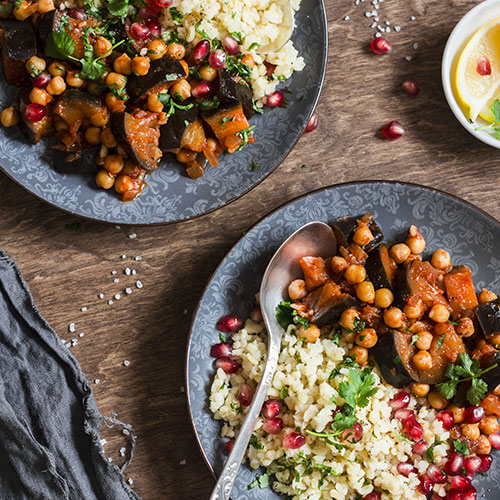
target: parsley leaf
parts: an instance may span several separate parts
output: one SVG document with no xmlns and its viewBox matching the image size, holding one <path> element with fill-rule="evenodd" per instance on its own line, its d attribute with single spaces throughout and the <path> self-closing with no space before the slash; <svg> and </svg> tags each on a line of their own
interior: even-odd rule
<svg viewBox="0 0 500 500">
<path fill-rule="evenodd" d="M 443 334 L 438 340 L 437 344 L 439 349 L 442 349 L 443 343 L 445 338 L 445 334 Z"/>
<path fill-rule="evenodd" d="M 195 30 L 203 39 L 210 40 L 210 39 L 207 33 L 202 29 L 200 27 L 203 20 L 199 20 L 196 24 L 195 26 Z"/>
<path fill-rule="evenodd" d="M 250 445 L 256 449 L 261 450 L 265 447 L 260 443 L 259 442 L 256 434 L 253 433 L 249 441 L 249 445 Z"/>
<path fill-rule="evenodd" d="M 75 43 L 69 33 L 63 29 L 59 31 L 52 31 L 48 37 L 45 49 L 45 55 L 57 59 L 71 57 L 75 49 Z"/>
<path fill-rule="evenodd" d="M 110 15 L 114 17 L 119 17 L 123 19 L 128 15 L 129 8 L 129 4 L 128 0 L 108 0 L 107 4 L 107 9 Z"/>
<path fill-rule="evenodd" d="M 242 35 L 240 32 L 231 32 L 230 34 L 240 45 L 243 44 Z"/>
<path fill-rule="evenodd" d="M 178 110 L 188 110 L 192 108 L 194 104 L 192 103 L 185 105 L 178 104 L 172 97 L 169 93 L 159 93 L 158 98 L 159 102 L 163 104 L 164 108 L 164 112 L 167 114 L 167 118 L 171 116 Z"/>
<path fill-rule="evenodd" d="M 285 399 L 289 394 L 289 390 L 288 386 L 283 386 L 280 391 L 280 399 Z"/>
<path fill-rule="evenodd" d="M 184 16 L 176 7 L 170 7 L 169 10 L 171 16 L 173 20 L 179 23 L 182 23 Z"/>
<path fill-rule="evenodd" d="M 470 456 L 470 452 L 467 443 L 459 440 L 457 440 L 453 442 L 454 449 L 460 454 L 465 456 L 468 457 Z"/>
<path fill-rule="evenodd" d="M 249 491 L 257 486 L 261 489 L 264 489 L 268 487 L 270 483 L 270 476 L 267 474 L 263 474 L 261 475 L 257 473 L 256 475 L 256 479 L 249 484 L 247 488 Z"/>
<path fill-rule="evenodd" d="M 251 169 L 251 171 L 255 171 L 259 166 L 260 165 L 256 162 L 253 162 Z"/>
<path fill-rule="evenodd" d="M 467 398 L 470 403 L 474 405 L 478 405 L 482 401 L 486 395 L 488 388 L 487 383 L 483 380 L 479 378 L 473 378 L 471 382 L 471 386 L 467 392 Z"/>
<path fill-rule="evenodd" d="M 286 331 L 290 324 L 301 324 L 305 329 L 309 328 L 309 324 L 307 319 L 300 316 L 297 311 L 291 307 L 291 302 L 282 301 L 276 308 L 276 319 L 279 325 Z"/>
</svg>

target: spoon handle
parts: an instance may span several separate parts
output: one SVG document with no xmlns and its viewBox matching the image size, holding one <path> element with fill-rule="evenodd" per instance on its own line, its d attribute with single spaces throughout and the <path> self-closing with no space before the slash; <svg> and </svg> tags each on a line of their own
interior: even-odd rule
<svg viewBox="0 0 500 500">
<path fill-rule="evenodd" d="M 213 490 L 210 500 L 229 500 L 231 491 L 256 423 L 258 417 L 268 393 L 278 362 L 281 344 L 280 338 L 272 340 L 273 335 L 268 335 L 268 354 L 262 377 L 234 444 L 232 450 Z"/>
</svg>

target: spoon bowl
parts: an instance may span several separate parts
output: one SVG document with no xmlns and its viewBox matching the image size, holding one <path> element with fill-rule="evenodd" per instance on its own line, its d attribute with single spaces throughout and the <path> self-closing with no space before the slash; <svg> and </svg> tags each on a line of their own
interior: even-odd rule
<svg viewBox="0 0 500 500">
<path fill-rule="evenodd" d="M 280 246 L 270 261 L 264 274 L 260 290 L 260 300 L 262 313 L 268 334 L 267 356 L 261 380 L 259 384 L 230 454 L 212 493 L 210 500 L 228 500 L 235 480 L 263 404 L 267 396 L 278 362 L 281 345 L 281 340 L 284 332 L 276 319 L 276 308 L 281 301 L 288 299 L 288 286 L 291 281 L 300 277 L 302 273 L 299 261 L 304 256 L 333 256 L 336 252 L 336 240 L 332 227 L 322 222 L 310 222 L 297 230 Z"/>
<path fill-rule="evenodd" d="M 283 18 L 280 24 L 280 32 L 277 38 L 268 44 L 257 48 L 256 52 L 264 55 L 278 50 L 284 46 L 290 39 L 292 35 L 295 26 L 294 11 L 292 6 L 290 0 L 275 0 L 274 4 L 278 4 L 281 8 L 283 13 Z"/>
</svg>

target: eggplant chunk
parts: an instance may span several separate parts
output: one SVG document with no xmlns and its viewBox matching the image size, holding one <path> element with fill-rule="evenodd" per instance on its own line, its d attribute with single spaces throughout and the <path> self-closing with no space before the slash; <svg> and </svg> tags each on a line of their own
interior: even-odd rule
<svg viewBox="0 0 500 500">
<path fill-rule="evenodd" d="M 352 239 L 355 231 L 358 227 L 358 221 L 366 223 L 374 238 L 367 244 L 361 247 L 365 252 L 369 252 L 376 248 L 383 240 L 384 236 L 380 227 L 374 220 L 372 214 L 367 214 L 360 217 L 345 217 L 331 222 L 330 225 L 334 231 L 339 246 L 343 246 L 347 248 L 353 241 Z"/>
<path fill-rule="evenodd" d="M 254 112 L 253 107 L 253 94 L 251 88 L 248 86 L 237 82 L 231 75 L 229 71 L 222 69 L 219 74 L 218 83 L 218 91 L 217 93 L 221 101 L 233 104 L 234 103 L 238 103 L 242 105 L 245 115 L 249 119 L 252 117 Z"/>
<path fill-rule="evenodd" d="M 97 164 L 96 162 L 99 149 L 98 147 L 93 147 L 73 152 L 67 151 L 56 148 L 52 149 L 53 166 L 56 171 L 62 174 L 82 174 L 95 173 L 97 169 Z"/>
<path fill-rule="evenodd" d="M 188 109 L 179 109 L 171 116 L 169 118 L 166 124 L 160 127 L 160 138 L 159 147 L 164 152 L 170 152 L 180 149 L 183 136 L 189 125 L 197 120 L 199 115 L 198 108 L 192 99 L 183 102 L 183 106 L 188 106 L 194 104 Z"/>
<path fill-rule="evenodd" d="M 17 21 L 5 20 L 0 22 L 0 30 L 4 32 L 5 38 L 3 44 L 3 50 L 6 57 L 24 61 L 36 54 L 37 48 L 36 39 L 32 24 L 28 21 Z"/>
<path fill-rule="evenodd" d="M 29 143 L 33 144 L 37 144 L 41 138 L 52 135 L 53 131 L 53 123 L 51 109 L 51 105 L 47 105 L 47 115 L 41 120 L 37 122 L 34 122 L 27 119 L 25 111 L 29 103 L 29 90 L 26 88 L 19 92 L 18 98 L 20 115 L 19 128 Z"/>
<path fill-rule="evenodd" d="M 389 250 L 386 244 L 381 244 L 369 254 L 365 267 L 370 281 L 371 281 L 376 289 L 387 288 L 392 290 L 397 272 L 397 265 L 390 255 Z"/>
<path fill-rule="evenodd" d="M 482 329 L 486 337 L 488 338 L 498 334 L 500 334 L 500 298 L 494 300 L 481 305 L 476 308 L 476 315 Z"/>
</svg>

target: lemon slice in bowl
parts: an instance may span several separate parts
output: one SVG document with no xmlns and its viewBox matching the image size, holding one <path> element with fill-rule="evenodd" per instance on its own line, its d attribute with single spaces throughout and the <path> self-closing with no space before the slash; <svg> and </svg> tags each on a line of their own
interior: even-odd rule
<svg viewBox="0 0 500 500">
<path fill-rule="evenodd" d="M 459 56 L 454 81 L 455 92 L 469 120 L 474 121 L 479 116 L 490 123 L 494 121 L 494 117 L 491 111 L 491 105 L 496 98 L 500 98 L 500 18 L 496 18 L 483 26 L 475 33 L 465 46 Z M 486 63 L 487 71 L 483 71 Z M 491 73 L 488 72 L 491 66 Z"/>
</svg>

